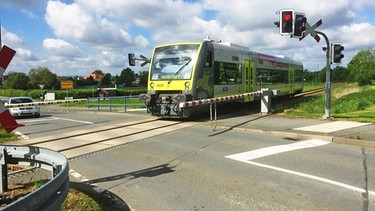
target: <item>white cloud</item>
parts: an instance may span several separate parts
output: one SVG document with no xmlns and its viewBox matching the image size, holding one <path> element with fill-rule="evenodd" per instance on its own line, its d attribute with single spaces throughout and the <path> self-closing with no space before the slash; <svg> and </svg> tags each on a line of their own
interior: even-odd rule
<svg viewBox="0 0 375 211">
<path fill-rule="evenodd" d="M 96 11 L 87 10 L 84 6 L 77 3 L 67 4 L 57 1 L 49 1 L 47 6 L 45 18 L 47 22 L 57 36 L 67 40 L 71 40 L 89 45 L 97 45 L 101 47 L 105 46 L 115 48 L 116 46 L 131 45 L 131 38 L 128 32 L 121 28 L 121 23 L 118 21 L 113 21 L 108 18 L 110 17 L 103 17 L 94 13 Z"/>
<path fill-rule="evenodd" d="M 16 47 L 20 46 L 24 46 L 24 42 L 23 41 L 20 37 L 13 33 L 8 31 L 2 27 L 1 26 L 2 40 L 3 44 L 6 44 L 10 46 L 14 46 Z M 4 42 L 5 41 L 7 42 Z"/>
<path fill-rule="evenodd" d="M 69 57 L 67 58 L 74 57 L 82 57 L 82 53 L 83 54 L 77 47 L 72 45 L 64 40 L 48 38 L 43 41 L 43 47 L 52 54 L 56 56 L 63 57 Z"/>
<path fill-rule="evenodd" d="M 168 0 L 153 1 L 147 0 L 128 1 L 120 0 L 79 0 L 64 2 L 60 0 L 49 0 L 46 4 L 45 20 L 56 37 L 52 38 L 45 38 L 42 44 L 43 54 L 38 56 L 41 65 L 52 66 L 51 70 L 58 69 L 62 74 L 69 69 L 85 72 L 86 73 L 98 69 L 115 74 L 123 70 L 128 52 L 150 56 L 153 45 L 177 41 L 202 41 L 207 33 L 214 40 L 228 41 L 247 46 L 253 50 L 275 55 L 281 54 L 302 61 L 307 69 L 315 70 L 325 66 L 325 53 L 321 50 L 326 44 L 322 36 L 319 44 L 309 35 L 301 41 L 280 36 L 279 29 L 272 23 L 278 20 L 278 15 L 274 13 L 284 8 L 293 8 L 297 11 L 305 13 L 310 25 L 322 18 L 323 24 L 317 30 L 324 32 L 329 38 L 331 42 L 342 42 L 345 47 L 344 52 L 345 56 L 343 65 L 349 62 L 353 55 L 360 50 L 375 46 L 375 22 L 374 14 L 367 12 L 375 9 L 375 1 L 365 0 L 359 0 L 354 2 L 349 0 L 339 0 L 335 1 L 325 0 L 318 1 L 312 0 L 299 1 L 291 0 L 248 1 L 234 0 L 229 2 L 220 0 L 202 0 L 198 1 Z M 26 50 L 22 39 L 11 33 L 4 33 L 7 41 Z M 31 55 L 41 47 L 34 47 L 29 50 Z M 8 5 L 15 1 L 7 0 Z M 48 63 L 53 60 L 60 62 Z"/>
</svg>

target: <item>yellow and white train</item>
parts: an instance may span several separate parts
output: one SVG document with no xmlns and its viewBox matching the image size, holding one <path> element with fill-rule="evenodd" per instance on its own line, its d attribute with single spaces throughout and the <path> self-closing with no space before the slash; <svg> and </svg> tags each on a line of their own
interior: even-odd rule
<svg viewBox="0 0 375 211">
<path fill-rule="evenodd" d="M 149 112 L 154 116 L 187 118 L 203 109 L 201 106 L 196 107 L 180 108 L 178 103 L 189 101 L 220 97 L 258 91 L 262 88 L 269 88 L 277 91 L 279 95 L 292 95 L 301 92 L 303 87 L 302 77 L 303 71 L 303 67 L 302 63 L 282 56 L 272 56 L 252 51 L 247 47 L 231 43 L 223 42 L 215 42 L 210 40 L 206 40 L 202 42 L 192 42 L 174 43 L 162 45 L 155 47 L 150 61 L 150 65 L 148 81 L 147 94 L 140 94 L 140 100 L 146 103 Z M 248 102 L 256 99 L 256 97 L 247 97 L 247 98 L 235 100 L 241 102 Z M 135 64 L 134 57 L 129 56 L 129 64 Z"/>
</svg>

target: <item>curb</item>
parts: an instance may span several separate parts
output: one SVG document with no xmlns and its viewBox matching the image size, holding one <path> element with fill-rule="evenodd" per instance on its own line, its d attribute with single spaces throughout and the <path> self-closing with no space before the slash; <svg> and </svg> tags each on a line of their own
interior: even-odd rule
<svg viewBox="0 0 375 211">
<path fill-rule="evenodd" d="M 332 142 L 335 143 L 339 144 L 343 144 L 357 146 L 369 148 L 375 148 L 375 142 L 371 141 L 361 140 L 347 138 L 337 137 L 333 137 L 333 138 Z"/>
<path fill-rule="evenodd" d="M 231 128 L 234 130 L 241 130 L 253 132 L 269 134 L 279 136 L 286 137 L 284 138 L 297 141 L 302 140 L 307 140 L 316 139 L 320 140 L 334 143 L 338 144 L 342 144 L 356 146 L 370 148 L 375 148 L 375 141 L 361 140 L 347 138 L 330 136 L 326 135 L 318 135 L 304 134 L 291 132 L 279 131 L 271 131 L 254 129 L 242 128 Z M 226 127 L 224 128 L 228 128 L 230 127 Z"/>
</svg>

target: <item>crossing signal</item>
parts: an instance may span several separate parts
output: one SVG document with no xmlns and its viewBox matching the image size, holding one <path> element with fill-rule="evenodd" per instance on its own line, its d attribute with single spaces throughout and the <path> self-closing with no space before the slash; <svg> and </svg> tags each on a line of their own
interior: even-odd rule
<svg viewBox="0 0 375 211">
<path fill-rule="evenodd" d="M 293 37 L 298 38 L 302 38 L 303 36 L 303 34 L 306 29 L 305 25 L 307 21 L 307 18 L 306 18 L 304 13 L 297 13 L 296 11 L 295 15 L 295 19 L 294 30 Z"/>
<path fill-rule="evenodd" d="M 135 62 L 136 58 L 135 60 L 135 54 L 133 53 L 129 53 L 128 55 L 129 65 L 131 66 L 135 66 Z"/>
<path fill-rule="evenodd" d="M 342 52 L 344 49 L 344 45 L 343 47 L 341 43 L 332 43 L 331 46 L 331 63 L 334 64 L 341 64 L 341 59 L 344 58 L 344 54 L 343 56 Z"/>
<path fill-rule="evenodd" d="M 293 9 L 287 9 L 285 10 L 281 10 L 280 13 L 280 18 L 279 16 L 280 22 L 280 34 L 283 35 L 292 35 L 294 32 L 294 20 L 295 14 Z"/>
</svg>

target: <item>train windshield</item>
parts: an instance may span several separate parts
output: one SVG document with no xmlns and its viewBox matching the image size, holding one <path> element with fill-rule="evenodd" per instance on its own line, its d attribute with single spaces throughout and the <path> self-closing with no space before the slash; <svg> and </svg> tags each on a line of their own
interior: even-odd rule
<svg viewBox="0 0 375 211">
<path fill-rule="evenodd" d="M 151 80 L 187 80 L 191 78 L 193 69 L 199 48 L 199 44 L 183 44 L 179 45 L 167 46 L 160 47 L 155 49 L 154 54 L 151 70 Z"/>
</svg>

